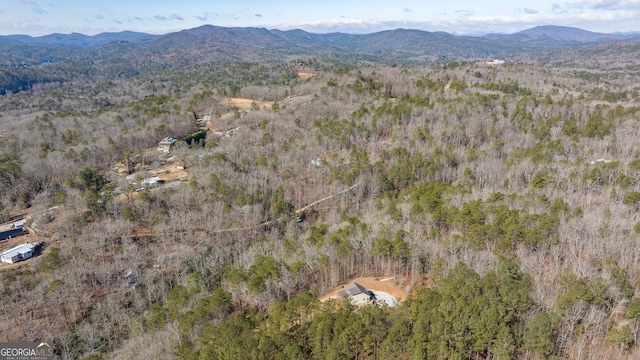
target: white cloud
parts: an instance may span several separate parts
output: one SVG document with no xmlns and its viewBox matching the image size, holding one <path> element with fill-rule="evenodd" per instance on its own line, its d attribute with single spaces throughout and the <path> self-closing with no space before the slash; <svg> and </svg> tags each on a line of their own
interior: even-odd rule
<svg viewBox="0 0 640 360">
<path fill-rule="evenodd" d="M 181 21 L 185 19 L 181 16 L 177 14 L 173 14 L 169 16 L 168 17 L 160 14 L 158 14 L 153 17 L 156 20 L 162 21 L 171 20 L 176 20 Z"/>
<path fill-rule="evenodd" d="M 571 2 L 567 2 L 563 4 L 567 7 L 573 9 L 584 9 L 605 10 L 609 11 L 626 10 L 635 10 L 640 9 L 640 0 L 583 0 L 585 1 Z"/>
<path fill-rule="evenodd" d="M 199 20 L 202 21 L 207 21 L 211 15 L 211 13 L 206 13 L 200 16 L 196 15 L 195 17 Z"/>
<path fill-rule="evenodd" d="M 233 14 L 225 13 L 205 12 L 207 13 L 205 13 L 201 15 L 196 15 L 195 18 L 199 20 L 204 22 L 208 21 L 221 20 L 232 20 L 236 21 L 240 20 L 239 16 Z M 253 17 L 258 18 L 262 17 L 262 14 L 256 13 Z"/>
<path fill-rule="evenodd" d="M 265 27 L 284 30 L 299 29 L 314 33 L 323 33 L 340 32 L 356 34 L 363 34 L 401 28 L 406 28 L 426 30 L 432 30 L 427 22 L 404 21 L 389 21 L 365 20 L 350 18 L 342 18 L 338 20 L 330 20 L 324 21 L 320 20 L 314 21 L 304 21 L 292 23 L 273 24 Z"/>
<path fill-rule="evenodd" d="M 594 0 L 590 1 L 591 7 L 595 9 L 618 10 L 640 9 L 640 1 L 636 0 Z"/>
<path fill-rule="evenodd" d="M 460 14 L 462 16 L 470 16 L 474 14 L 474 11 L 468 10 L 456 10 L 455 13 Z"/>
</svg>

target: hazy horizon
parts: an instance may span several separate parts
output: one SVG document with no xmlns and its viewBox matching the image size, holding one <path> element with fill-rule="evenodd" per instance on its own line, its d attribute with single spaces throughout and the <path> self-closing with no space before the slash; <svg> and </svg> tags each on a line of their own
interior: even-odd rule
<svg viewBox="0 0 640 360">
<path fill-rule="evenodd" d="M 588 0 L 559 3 L 549 0 L 535 2 L 517 0 L 507 4 L 494 0 L 478 2 L 465 0 L 433 3 L 404 1 L 390 3 L 385 1 L 352 1 L 347 3 L 333 0 L 309 4 L 288 0 L 265 3 L 253 0 L 247 1 L 207 4 L 194 0 L 185 0 L 180 2 L 143 0 L 134 2 L 121 0 L 114 0 L 107 3 L 98 3 L 75 0 L 52 0 L 45 2 L 30 0 L 10 0 L 0 6 L 0 35 L 18 35 L 41 36 L 56 33 L 81 33 L 89 36 L 106 32 L 134 31 L 159 35 L 194 28 L 208 24 L 225 27 L 257 27 L 282 30 L 300 29 L 313 33 L 325 33 L 338 32 L 359 34 L 404 28 L 435 32 L 440 31 L 457 34 L 513 33 L 538 26 L 549 25 L 574 27 L 593 32 L 608 33 L 640 32 L 640 0 Z"/>
<path fill-rule="evenodd" d="M 182 31 L 186 31 L 206 26 L 210 26 L 226 28 L 264 28 L 268 30 L 290 31 L 297 30 L 302 30 L 314 34 L 324 34 L 324 33 L 309 31 L 302 29 L 283 29 L 260 27 L 261 26 L 251 27 L 229 27 L 212 24 L 204 24 L 196 27 L 160 33 L 153 33 L 141 31 L 128 30 L 114 31 L 107 31 L 90 35 L 79 32 L 63 33 L 52 33 L 40 35 L 16 34 L 10 34 L 4 35 L 0 34 L 0 36 L 29 36 L 35 38 L 45 37 L 55 35 L 66 35 L 79 34 L 85 36 L 96 36 L 101 34 L 110 33 L 114 34 L 128 32 L 141 33 L 160 36 Z M 481 36 L 493 34 L 502 34 L 507 35 L 539 27 L 551 26 L 569 28 L 587 31 L 589 30 L 576 27 L 570 27 L 559 25 L 548 24 L 544 25 L 539 25 L 512 32 L 481 32 L 459 33 L 443 31 L 431 31 L 409 28 L 398 28 L 359 33 L 339 31 L 333 33 L 343 33 L 353 35 L 364 35 L 387 31 L 391 31 L 403 29 L 406 30 L 414 30 L 432 32 L 443 32 L 458 36 Z M 608 32 L 602 34 L 640 34 L 640 31 L 629 31 L 627 32 Z M 602 32 L 593 32 L 597 34 Z"/>
</svg>

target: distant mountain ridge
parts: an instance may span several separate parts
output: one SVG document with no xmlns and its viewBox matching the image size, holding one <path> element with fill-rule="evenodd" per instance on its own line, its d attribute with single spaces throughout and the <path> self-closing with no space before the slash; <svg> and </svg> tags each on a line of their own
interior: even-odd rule
<svg viewBox="0 0 640 360">
<path fill-rule="evenodd" d="M 592 42 L 615 40 L 619 40 L 638 35 L 630 34 L 632 35 L 593 32 L 577 28 L 551 25 L 547 25 L 543 26 L 539 26 L 515 33 L 515 35 L 524 35 L 533 38 L 549 38 L 554 40 L 565 41 Z"/>
<path fill-rule="evenodd" d="M 168 68 L 203 64 L 279 60 L 296 60 L 304 58 L 315 58 L 322 61 L 352 63 L 360 61 L 384 62 L 403 65 L 466 60 L 518 60 L 538 58 L 542 61 L 550 61 L 558 51 L 581 51 L 611 45 L 615 50 L 627 45 L 626 53 L 634 53 L 636 44 L 640 44 L 640 34 L 601 34 L 575 28 L 556 26 L 542 26 L 511 34 L 490 34 L 482 36 L 468 36 L 411 29 L 397 29 L 365 34 L 332 33 L 326 34 L 310 33 L 299 29 L 286 31 L 261 28 L 233 28 L 205 25 L 199 27 L 161 35 L 131 32 L 105 33 L 89 36 L 76 33 L 68 34 L 53 34 L 37 37 L 22 35 L 0 36 L 0 87 L 0 94 L 28 90 L 35 84 L 60 83 L 83 76 L 94 79 L 99 78 L 106 80 L 121 77 L 133 77 Z"/>
<path fill-rule="evenodd" d="M 505 39 L 527 39 L 531 40 L 548 39 L 556 41 L 578 42 L 583 43 L 618 40 L 639 36 L 639 33 L 598 33 L 572 27 L 549 25 L 540 26 L 510 34 L 492 34 L 480 36 L 460 35 L 455 35 L 445 32 L 432 32 L 410 29 L 399 29 L 363 34 L 334 33 L 324 34 L 311 33 L 298 29 L 285 31 L 276 29 L 270 30 L 263 28 L 230 28 L 211 25 L 204 25 L 196 28 L 160 35 L 129 31 L 101 33 L 91 36 L 78 33 L 64 34 L 57 33 L 36 37 L 25 35 L 10 35 L 0 36 L 0 45 L 64 46 L 77 49 L 84 49 L 103 45 L 116 41 L 139 42 L 164 41 L 168 42 L 177 41 L 183 36 L 188 43 L 188 38 L 208 37 L 212 39 L 230 39 L 237 36 L 256 36 L 261 40 L 278 39 L 298 43 L 306 43 L 320 42 L 347 48 L 377 47 L 384 46 L 394 48 L 393 44 L 404 43 L 404 47 L 408 47 L 407 41 L 423 41 L 429 36 L 431 41 L 436 40 L 447 41 L 453 39 L 477 39 L 492 40 L 496 38 Z"/>
<path fill-rule="evenodd" d="M 91 36 L 78 33 L 64 34 L 56 33 L 37 37 L 33 37 L 26 35 L 14 35 L 0 36 L 0 45 L 20 45 L 43 46 L 62 46 L 79 49 L 89 48 L 104 45 L 116 41 L 144 42 L 152 40 L 160 36 L 146 33 L 127 31 L 121 32 L 107 32 L 98 34 Z"/>
</svg>

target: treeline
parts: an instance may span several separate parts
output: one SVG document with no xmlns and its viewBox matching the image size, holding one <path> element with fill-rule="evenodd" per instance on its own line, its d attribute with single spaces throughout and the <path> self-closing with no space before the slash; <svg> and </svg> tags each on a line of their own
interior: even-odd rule
<svg viewBox="0 0 640 360">
<path fill-rule="evenodd" d="M 545 358 L 555 353 L 559 335 L 556 329 L 559 318 L 557 314 L 536 309 L 529 295 L 532 278 L 520 272 L 516 262 L 506 260 L 482 276 L 460 263 L 443 275 L 434 267 L 433 286 L 420 288 L 400 306 L 394 307 L 366 305 L 357 310 L 347 299 L 319 302 L 317 293 L 305 292 L 285 302 L 276 303 L 267 310 L 249 310 L 234 314 L 230 294 L 220 289 L 214 291 L 213 295 L 198 299 L 194 294 L 194 281 L 189 281 L 190 287 L 176 287 L 168 294 L 166 306 L 155 304 L 140 321 L 141 330 L 152 331 L 171 321 L 178 321 L 181 341 L 173 350 L 180 359 L 223 359 L 232 358 L 255 359 L 310 359 L 347 358 L 370 359 L 388 357 L 426 359 L 443 359 L 540 357 Z M 189 279 L 197 279 L 198 274 L 193 273 Z"/>
<path fill-rule="evenodd" d="M 34 70 L 26 67 L 6 66 L 2 66 L 0 69 L 0 84 L 3 84 L 0 88 L 0 95 L 3 95 L 15 93 L 23 91 L 28 91 L 32 89 L 35 84 L 43 84 L 59 82 L 63 80 L 63 78 L 52 74 L 47 74 L 46 72 Z"/>
</svg>

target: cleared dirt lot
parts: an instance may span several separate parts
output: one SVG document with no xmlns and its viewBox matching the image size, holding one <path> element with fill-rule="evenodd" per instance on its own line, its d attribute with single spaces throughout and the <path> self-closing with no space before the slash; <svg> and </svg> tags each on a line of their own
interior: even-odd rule
<svg viewBox="0 0 640 360">
<path fill-rule="evenodd" d="M 178 169 L 178 163 L 171 162 L 164 165 L 156 169 L 150 170 L 149 169 L 149 173 L 153 175 L 158 177 L 167 183 L 175 182 L 182 178 L 188 178 L 188 172 L 183 169 Z"/>
<path fill-rule="evenodd" d="M 412 287 L 411 282 L 403 281 L 403 285 L 399 284 L 395 284 L 398 280 L 397 278 L 391 279 L 381 279 L 384 281 L 375 280 L 379 278 L 371 277 L 359 277 L 351 280 L 342 285 L 337 287 L 330 292 L 320 297 L 320 301 L 325 301 L 334 298 L 338 298 L 338 292 L 344 289 L 348 285 L 354 282 L 358 283 L 368 290 L 385 292 L 395 297 L 400 302 L 404 301 L 411 291 Z"/>
<path fill-rule="evenodd" d="M 224 104 L 237 107 L 243 110 L 250 110 L 253 102 L 260 108 L 266 107 L 271 108 L 274 102 L 266 101 L 259 101 L 251 99 L 243 98 L 226 98 L 220 103 Z"/>
<path fill-rule="evenodd" d="M 305 72 L 298 72 L 297 74 L 299 78 L 306 79 L 316 76 L 316 74 L 309 73 Z"/>
</svg>

